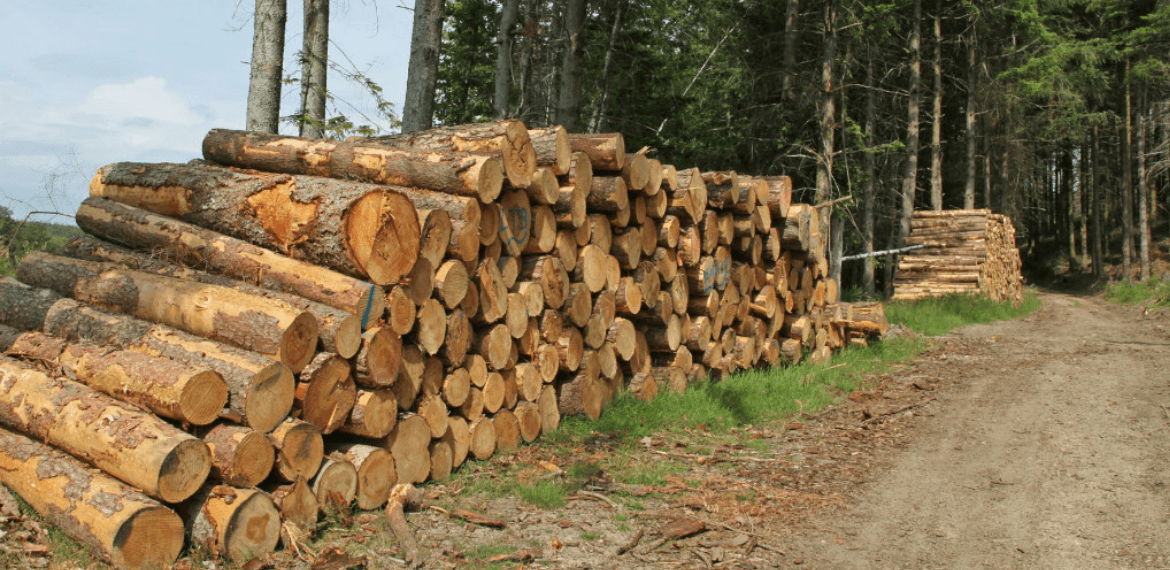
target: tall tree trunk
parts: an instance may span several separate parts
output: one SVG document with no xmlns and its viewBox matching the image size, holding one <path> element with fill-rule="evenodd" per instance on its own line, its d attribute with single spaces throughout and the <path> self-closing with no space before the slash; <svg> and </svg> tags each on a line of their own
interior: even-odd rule
<svg viewBox="0 0 1170 570">
<path fill-rule="evenodd" d="M 793 98 L 793 87 L 795 75 L 795 55 L 798 37 L 799 0 L 788 0 L 785 21 L 784 60 L 783 89 L 785 97 Z"/>
<path fill-rule="evenodd" d="M 246 130 L 277 133 L 279 126 L 280 103 L 285 26 L 287 18 L 286 0 L 256 0 L 254 16 L 254 30 L 253 49 L 246 117 Z"/>
<path fill-rule="evenodd" d="M 1146 94 L 1146 86 L 1144 81 L 1140 89 L 1139 108 L 1135 115 L 1136 121 L 1137 153 L 1137 194 L 1136 201 L 1138 205 L 1139 257 L 1141 283 L 1148 282 L 1151 274 L 1150 260 L 1150 239 L 1149 196 L 1145 158 L 1147 121 L 1145 120 Z"/>
<path fill-rule="evenodd" d="M 876 96 L 874 80 L 872 54 L 871 52 L 866 71 L 866 94 L 864 127 L 866 151 L 864 157 L 865 179 L 863 183 L 861 238 L 864 253 L 872 253 L 874 249 L 874 181 L 876 166 L 873 150 L 875 135 Z M 871 297 L 875 294 L 874 273 L 874 258 L 863 258 L 862 287 L 867 296 Z"/>
<path fill-rule="evenodd" d="M 967 157 L 967 177 L 964 194 L 964 209 L 974 209 L 977 167 L 976 158 L 976 87 L 978 80 L 976 50 L 977 38 L 973 21 L 972 30 L 969 38 L 968 53 L 968 67 L 966 113 Z"/>
<path fill-rule="evenodd" d="M 612 29 L 604 61 L 602 81 L 602 92 L 600 101 L 594 108 L 593 116 L 588 131 L 594 133 L 604 132 L 607 121 L 606 116 L 609 98 L 611 66 L 621 22 L 625 0 L 615 0 L 616 4 Z"/>
<path fill-rule="evenodd" d="M 1123 179 L 1121 184 L 1122 196 L 1122 225 L 1123 229 L 1122 260 L 1124 279 L 1131 282 L 1134 229 L 1133 225 L 1132 152 L 1132 114 L 1130 76 L 1130 61 L 1126 61 L 1124 104 L 1122 150 L 1121 154 Z"/>
<path fill-rule="evenodd" d="M 521 47 L 520 60 L 520 87 L 518 99 L 516 116 L 530 123 L 531 119 L 526 117 L 530 104 L 532 79 L 533 57 L 540 27 L 536 0 L 525 0 L 524 7 L 523 43 Z"/>
<path fill-rule="evenodd" d="M 1073 171 L 1072 148 L 1064 148 L 1061 153 L 1060 177 L 1061 183 L 1061 195 L 1066 203 L 1062 209 L 1066 219 L 1064 232 L 1067 236 L 1070 271 L 1080 271 L 1080 258 L 1077 253 L 1076 242 L 1076 233 L 1075 229 L 1078 222 L 1079 212 L 1076 186 Z"/>
<path fill-rule="evenodd" d="M 410 57 L 408 67 L 408 76 L 402 114 L 402 133 L 428 129 L 432 126 L 441 39 L 445 0 L 415 0 Z"/>
<path fill-rule="evenodd" d="M 301 118 L 299 136 L 307 138 L 325 138 L 326 111 L 329 11 L 329 0 L 304 0 L 304 23 L 302 63 Z"/>
<path fill-rule="evenodd" d="M 1100 150 L 1099 127 L 1093 126 L 1090 171 L 1090 179 L 1093 227 L 1092 247 L 1093 255 L 1093 273 L 1098 278 L 1103 278 L 1105 262 L 1102 244 L 1103 239 L 1102 228 L 1105 221 L 1102 206 L 1102 197 L 1103 193 L 1099 185 L 1101 178 L 1099 171 L 1099 156 Z"/>
<path fill-rule="evenodd" d="M 942 0 L 936 0 L 936 7 L 933 19 L 934 37 L 934 57 L 932 63 L 934 78 L 934 90 L 932 114 L 931 163 L 931 206 L 933 210 L 943 210 L 942 148 L 941 144 L 942 126 L 942 80 L 941 49 L 942 39 L 940 18 L 942 9 Z"/>
<path fill-rule="evenodd" d="M 831 200 L 833 185 L 834 127 L 836 119 L 835 79 L 833 65 L 836 59 L 837 43 L 836 23 L 837 13 L 837 0 L 827 0 L 824 5 L 823 24 L 821 91 L 818 102 L 820 149 L 816 178 L 815 203 L 821 203 Z M 831 210 L 821 217 L 821 236 L 829 236 Z"/>
<path fill-rule="evenodd" d="M 921 71 L 921 36 L 920 32 L 921 12 L 921 0 L 914 0 L 910 39 L 910 75 L 906 150 L 907 156 L 904 168 L 901 193 L 901 213 L 898 238 L 898 246 L 903 245 L 910 232 L 910 223 L 913 214 L 917 181 L 917 170 L 919 143 L 919 119 Z"/>
<path fill-rule="evenodd" d="M 1086 263 L 1091 263 L 1091 254 L 1088 227 L 1092 205 L 1089 184 L 1089 168 L 1087 160 L 1088 154 L 1088 144 L 1087 139 L 1082 141 L 1079 151 L 1078 172 L 1078 191 L 1077 214 L 1080 220 L 1079 227 L 1079 237 L 1081 246 L 1082 268 L 1087 269 Z"/>
<path fill-rule="evenodd" d="M 581 133 L 580 122 L 583 69 L 583 58 L 585 42 L 585 30 L 586 0 L 567 0 L 565 19 L 565 48 L 557 113 L 557 123 L 563 126 L 570 133 Z"/>
<path fill-rule="evenodd" d="M 515 39 L 513 31 L 518 17 L 519 0 L 503 0 L 501 20 L 497 41 L 498 45 L 497 62 L 494 85 L 493 112 L 493 120 L 500 120 L 508 117 L 510 108 L 510 99 L 512 87 L 512 63 Z"/>
</svg>

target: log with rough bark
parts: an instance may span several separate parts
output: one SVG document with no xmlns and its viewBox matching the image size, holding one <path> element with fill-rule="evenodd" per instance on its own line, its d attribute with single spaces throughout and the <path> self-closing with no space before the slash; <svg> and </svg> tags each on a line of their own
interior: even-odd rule
<svg viewBox="0 0 1170 570">
<path fill-rule="evenodd" d="M 397 483 L 397 473 L 393 456 L 387 449 L 359 443 L 348 442 L 330 445 L 327 450 L 331 454 L 340 454 L 357 469 L 356 505 L 359 509 L 367 510 L 381 507 L 386 501 L 392 488 Z"/>
<path fill-rule="evenodd" d="M 340 428 L 349 417 L 356 399 L 356 386 L 351 373 L 352 367 L 348 361 L 336 354 L 323 352 L 318 354 L 300 374 L 295 399 L 294 409 L 298 410 L 300 419 L 318 428 L 324 434 L 328 434 Z"/>
<path fill-rule="evenodd" d="M 162 325 L 156 325 L 123 315 L 111 313 L 82 305 L 71 299 L 61 299 L 49 307 L 43 318 L 43 330 L 48 334 L 70 340 L 80 340 L 176 360 L 192 366 L 210 368 L 222 376 L 229 390 L 228 408 L 230 417 L 260 431 L 269 431 L 288 414 L 294 401 L 295 381 L 292 372 L 282 364 L 257 354 L 205 339 Z M 4 287 L 5 282 L 0 282 L 0 289 L 9 294 L 36 299 L 41 296 L 38 289 L 23 287 Z"/>
<path fill-rule="evenodd" d="M 173 326 L 207 338 L 232 344 L 282 362 L 296 373 L 305 367 L 315 354 L 318 334 L 317 322 L 312 315 L 281 301 L 246 294 L 230 288 L 196 283 L 132 270 L 108 269 L 106 264 L 71 259 L 42 252 L 34 252 L 26 256 L 17 268 L 18 278 L 27 284 L 50 289 L 88 304 L 128 314 L 149 321 Z"/>
<path fill-rule="evenodd" d="M 366 276 L 378 284 L 396 283 L 409 272 L 419 255 L 420 231 L 415 205 L 401 192 L 386 187 L 324 178 L 268 174 L 255 171 L 242 172 L 197 161 L 186 164 L 119 163 L 100 168 L 90 185 L 90 195 L 103 197 L 190 222 L 301 259 L 354 275 Z"/>
<path fill-rule="evenodd" d="M 14 429 L 33 436 L 68 453 L 91 461 L 104 471 L 136 487 L 148 495 L 170 503 L 186 500 L 203 484 L 211 469 L 210 454 L 206 444 L 149 413 L 115 400 L 76 382 L 51 377 L 11 358 L 0 356 L 0 422 Z"/>
<path fill-rule="evenodd" d="M 473 197 L 488 203 L 497 197 L 502 186 L 503 170 L 499 160 L 486 154 L 416 150 L 405 148 L 388 148 L 378 145 L 364 145 L 360 140 L 347 142 L 300 138 L 258 132 L 213 129 L 204 137 L 202 151 L 205 159 L 225 165 L 279 173 L 324 176 L 335 178 L 424 188 Z"/>
<path fill-rule="evenodd" d="M 310 480 L 317 472 L 324 457 L 324 443 L 320 430 L 312 425 L 297 419 L 288 418 L 267 435 L 276 452 L 276 459 L 273 471 L 279 478 L 287 482 L 294 482 L 299 476 Z"/>
<path fill-rule="evenodd" d="M 432 431 L 425 418 L 414 414 L 406 414 L 399 419 L 391 433 L 383 441 L 382 447 L 388 449 L 394 458 L 399 483 L 421 483 L 427 479 L 431 471 L 429 446 Z"/>
<path fill-rule="evenodd" d="M 206 425 L 215 420 L 227 402 L 229 392 L 221 375 L 210 368 L 197 368 L 172 360 L 131 351 L 97 346 L 91 343 L 65 340 L 36 331 L 21 332 L 0 324 L 0 352 L 30 360 L 42 361 L 60 367 L 61 371 L 98 391 L 149 410 L 159 416 L 194 425 Z"/>
<path fill-rule="evenodd" d="M 184 517 L 193 545 L 215 555 L 225 555 L 238 564 L 274 552 L 280 538 L 281 516 L 273 500 L 263 492 L 255 489 L 242 489 L 226 486 L 207 486 L 194 496 L 185 510 Z"/>
<path fill-rule="evenodd" d="M 356 139 L 355 142 L 370 146 L 406 149 L 484 154 L 498 158 L 501 162 L 508 181 L 513 187 L 522 188 L 527 185 L 537 165 L 537 160 L 530 136 L 524 124 L 518 120 L 505 120 L 494 122 L 440 127 L 421 131 L 366 139 Z"/>
<path fill-rule="evenodd" d="M 75 217 L 77 224 L 88 233 L 129 247 L 148 251 L 191 267 L 195 267 L 270 289 L 282 291 L 346 311 L 362 318 L 363 328 L 380 318 L 386 306 L 384 293 L 380 287 L 316 265 L 288 257 L 206 229 L 105 199 L 90 197 L 83 202 Z"/>
<path fill-rule="evenodd" d="M 59 451 L 19 434 L 0 429 L 0 483 L 17 494 L 34 510 L 69 537 L 88 547 L 101 558 L 117 567 L 136 570 L 166 567 L 176 561 L 183 547 L 184 533 L 182 520 L 171 510 L 128 486 Z"/>
<path fill-rule="evenodd" d="M 587 207 L 593 211 L 617 214 L 622 211 L 627 211 L 630 204 L 626 184 L 622 178 L 611 176 L 595 176 L 592 181 L 592 185 L 586 199 Z"/>
<path fill-rule="evenodd" d="M 528 130 L 530 140 L 536 156 L 537 167 L 546 167 L 557 176 L 569 174 L 571 166 L 572 150 L 567 132 L 562 126 L 553 126 L 542 129 Z"/>
<path fill-rule="evenodd" d="M 570 145 L 573 151 L 587 153 L 594 169 L 611 171 L 622 171 L 626 157 L 624 138 L 621 133 L 582 134 L 569 133 Z"/>
<path fill-rule="evenodd" d="M 70 240 L 62 250 L 66 256 L 82 260 L 115 264 L 106 268 L 113 269 L 120 267 L 206 284 L 233 288 L 244 293 L 281 301 L 313 315 L 318 324 L 319 339 L 324 350 L 336 353 L 345 358 L 351 358 L 359 348 L 362 328 L 361 317 L 328 305 L 308 300 L 301 296 L 256 286 L 226 277 L 183 267 L 147 253 L 133 250 L 87 235 L 82 235 Z"/>
<path fill-rule="evenodd" d="M 247 427 L 228 423 L 221 423 L 202 433 L 202 438 L 209 448 L 212 462 L 211 478 L 228 485 L 243 488 L 253 488 L 269 476 L 275 463 L 276 452 L 266 435 Z"/>
</svg>

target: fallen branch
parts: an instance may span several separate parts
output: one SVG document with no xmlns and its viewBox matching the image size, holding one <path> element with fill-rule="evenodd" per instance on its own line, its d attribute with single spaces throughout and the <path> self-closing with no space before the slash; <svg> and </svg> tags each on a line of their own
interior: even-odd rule
<svg viewBox="0 0 1170 570">
<path fill-rule="evenodd" d="M 403 547 L 405 553 L 404 558 L 409 567 L 418 567 L 423 562 L 419 559 L 417 541 L 405 519 L 405 510 L 418 508 L 422 504 L 423 492 L 410 484 L 397 484 L 391 492 L 385 512 L 392 532 Z"/>
<path fill-rule="evenodd" d="M 507 526 L 506 521 L 489 517 L 470 511 L 458 508 L 451 509 L 450 511 L 436 506 L 429 506 L 431 510 L 438 511 L 450 517 L 458 518 L 467 522 L 493 528 L 503 529 Z"/>
<path fill-rule="evenodd" d="M 862 425 L 870 423 L 889 416 L 897 414 L 915 407 L 922 406 L 935 400 L 937 398 L 930 398 L 921 402 L 908 404 L 900 407 L 877 414 L 863 421 Z"/>
<path fill-rule="evenodd" d="M 616 555 L 620 556 L 628 552 L 637 546 L 644 534 L 644 529 L 640 529 L 635 535 L 633 539 L 629 542 L 622 546 L 617 550 Z"/>
<path fill-rule="evenodd" d="M 600 494 L 583 490 L 579 490 L 575 493 L 579 496 L 606 503 L 613 508 L 617 508 L 618 505 L 606 497 Z"/>
<path fill-rule="evenodd" d="M 708 529 L 706 522 L 699 519 L 691 518 L 681 518 L 669 523 L 662 528 L 662 537 L 644 551 L 648 553 L 658 548 L 670 540 L 675 540 L 688 537 Z"/>
</svg>

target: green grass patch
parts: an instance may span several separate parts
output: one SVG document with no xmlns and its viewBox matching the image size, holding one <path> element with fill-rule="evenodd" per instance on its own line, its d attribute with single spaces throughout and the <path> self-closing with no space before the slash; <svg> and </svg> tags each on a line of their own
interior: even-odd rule
<svg viewBox="0 0 1170 570">
<path fill-rule="evenodd" d="M 886 369 L 890 364 L 908 360 L 923 345 L 921 340 L 897 339 L 862 349 L 846 350 L 835 356 L 831 366 L 805 364 L 793 367 L 748 370 L 717 383 L 709 382 L 690 386 L 684 394 L 662 393 L 654 401 L 642 402 L 628 394 L 619 395 L 598 421 L 575 416 L 566 418 L 558 431 L 565 438 L 580 440 L 595 432 L 620 435 L 628 442 L 659 431 L 692 428 L 723 430 L 735 426 L 758 423 L 824 407 L 839 393 L 856 389 L 866 374 Z"/>
<path fill-rule="evenodd" d="M 558 509 L 564 506 L 566 502 L 566 497 L 574 485 L 568 484 L 562 481 L 543 480 L 530 484 L 516 484 L 513 489 L 514 493 L 530 504 L 544 510 Z"/>
<path fill-rule="evenodd" d="M 1105 291 L 1105 297 L 1108 302 L 1117 305 L 1127 305 L 1148 304 L 1155 307 L 1165 307 L 1170 306 L 1170 284 L 1152 280 L 1146 283 L 1136 282 L 1119 282 L 1108 285 Z"/>
<path fill-rule="evenodd" d="M 955 294 L 913 301 L 892 301 L 886 305 L 886 315 L 890 322 L 904 325 L 917 333 L 928 336 L 942 335 L 956 328 L 971 324 L 980 324 L 1022 317 L 1035 312 L 1040 306 L 1039 296 L 1033 291 L 1025 290 L 1024 298 L 1018 307 L 1014 307 L 1009 303 L 1000 303 L 992 301 L 983 295 Z"/>
</svg>

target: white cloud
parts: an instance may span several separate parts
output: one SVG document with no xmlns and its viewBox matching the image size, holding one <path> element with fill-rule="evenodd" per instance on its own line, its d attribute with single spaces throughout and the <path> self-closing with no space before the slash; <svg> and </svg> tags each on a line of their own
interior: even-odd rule
<svg viewBox="0 0 1170 570">
<path fill-rule="evenodd" d="M 184 125 L 200 124 L 203 120 L 191 110 L 178 94 L 168 89 L 166 80 L 158 77 L 145 77 L 137 79 L 130 83 L 101 85 L 90 91 L 77 109 L 79 113 L 100 118 L 105 125 L 146 125 L 150 123 L 166 123 Z"/>
</svg>

